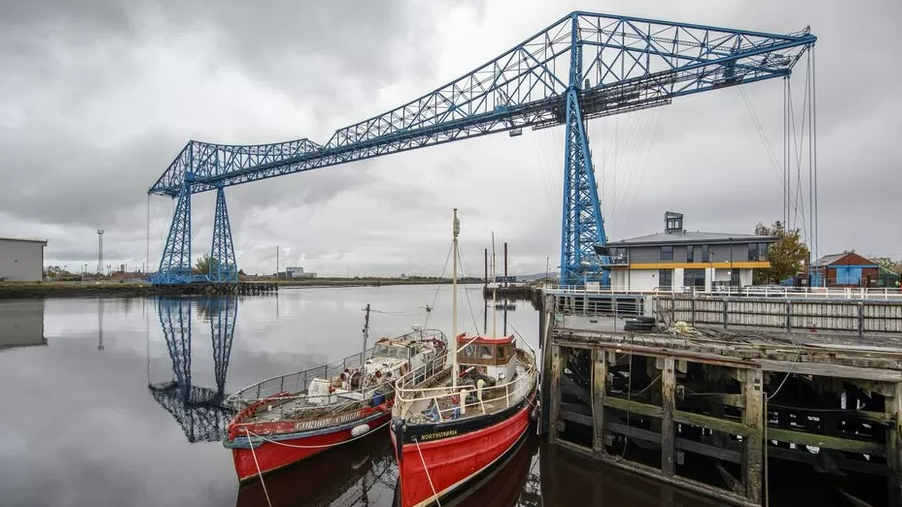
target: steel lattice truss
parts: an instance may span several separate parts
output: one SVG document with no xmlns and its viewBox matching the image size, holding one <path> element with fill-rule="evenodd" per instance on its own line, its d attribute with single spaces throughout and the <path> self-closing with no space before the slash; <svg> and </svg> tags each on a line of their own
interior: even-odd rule
<svg viewBox="0 0 902 507">
<path fill-rule="evenodd" d="M 213 350 L 215 379 L 218 393 L 220 397 L 217 403 L 221 403 L 224 399 L 225 384 L 237 315 L 238 300 L 236 296 L 210 300 L 210 322 Z"/>
<path fill-rule="evenodd" d="M 147 385 L 153 398 L 171 414 L 181 426 L 189 442 L 216 441 L 221 439 L 232 413 L 222 404 L 225 397 L 224 390 L 237 312 L 237 297 L 231 297 L 211 301 L 201 309 L 210 318 L 216 389 L 195 386 L 192 382 L 191 357 L 191 300 L 177 299 L 159 299 L 158 311 L 163 332 L 172 364 L 173 381 Z"/>
<path fill-rule="evenodd" d="M 220 186 L 217 192 L 216 209 L 214 223 L 214 228 L 211 253 L 211 257 L 208 276 L 209 281 L 220 283 L 238 281 L 238 270 L 235 255 L 224 191 Z"/>
<path fill-rule="evenodd" d="M 335 131 L 330 140 L 321 146 L 306 139 L 268 145 L 246 146 L 219 145 L 190 141 L 148 192 L 177 197 L 186 183 L 194 193 L 493 133 L 565 125 L 571 130 L 577 124 L 566 120 L 574 111 L 570 92 L 575 92 L 577 114 L 584 120 L 668 104 L 675 97 L 790 75 L 793 66 L 817 38 L 807 31 L 784 35 L 576 11 L 479 68 L 417 99 L 385 113 Z M 593 257 L 591 243 L 605 244 L 600 211 L 568 208 L 564 212 L 562 274 L 568 278 L 583 278 L 587 257 Z M 594 171 L 586 149 L 565 153 L 570 188 L 564 191 L 576 193 L 564 205 L 598 207 L 597 190 L 587 183 L 594 180 Z M 584 129 L 577 136 L 581 145 L 585 138 Z M 600 262 L 595 259 L 587 261 L 590 268 Z M 584 216 L 578 224 L 566 222 Z M 569 131 L 567 141 L 577 139 Z"/>
</svg>

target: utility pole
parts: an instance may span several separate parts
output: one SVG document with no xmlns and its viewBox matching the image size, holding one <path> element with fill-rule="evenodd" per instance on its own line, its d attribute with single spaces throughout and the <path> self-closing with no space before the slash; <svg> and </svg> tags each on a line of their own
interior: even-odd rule
<svg viewBox="0 0 902 507">
<path fill-rule="evenodd" d="M 276 248 L 276 278 L 280 277 L 279 276 L 279 254 L 280 248 L 278 245 Z"/>
<path fill-rule="evenodd" d="M 105 230 L 99 229 L 97 231 L 99 244 L 98 251 L 98 257 L 97 274 L 103 276 L 103 243 L 102 238 Z"/>
</svg>

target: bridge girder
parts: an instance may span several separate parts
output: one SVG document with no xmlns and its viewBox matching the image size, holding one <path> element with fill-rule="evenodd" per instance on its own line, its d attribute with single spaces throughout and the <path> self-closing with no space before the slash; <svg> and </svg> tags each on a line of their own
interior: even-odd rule
<svg viewBox="0 0 902 507">
<path fill-rule="evenodd" d="M 817 39 L 808 31 L 785 35 L 587 12 L 573 12 L 498 57 L 459 78 L 393 110 L 336 130 L 324 145 L 306 139 L 255 146 L 227 145 L 190 141 L 148 192 L 176 197 L 186 184 L 191 194 L 489 134 L 530 127 L 534 129 L 565 125 L 570 140 L 574 126 L 566 120 L 573 106 L 568 97 L 574 96 L 581 121 L 668 104 L 676 97 L 790 75 L 795 64 Z M 582 211 L 575 209 L 564 209 L 562 236 L 562 282 L 587 279 L 605 263 L 593 251 L 594 244 L 606 244 L 600 208 L 586 215 L 595 224 L 571 222 Z M 588 192 L 586 199 L 569 201 L 575 206 L 599 207 L 596 187 L 583 188 L 588 180 L 594 181 L 594 171 L 587 150 L 569 176 L 572 189 Z M 176 254 L 182 251 L 177 245 L 170 250 Z"/>
</svg>

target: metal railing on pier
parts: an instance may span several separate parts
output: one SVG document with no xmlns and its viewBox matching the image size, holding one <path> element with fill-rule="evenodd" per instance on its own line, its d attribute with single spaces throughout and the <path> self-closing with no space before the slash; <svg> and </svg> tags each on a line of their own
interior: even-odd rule
<svg viewBox="0 0 902 507">
<path fill-rule="evenodd" d="M 656 288 L 652 290 L 637 290 L 624 287 L 603 287 L 560 285 L 545 285 L 542 289 L 545 294 L 554 295 L 573 295 L 577 296 L 588 295 L 634 295 L 665 296 L 676 295 L 687 296 L 698 295 L 736 297 L 773 297 L 811 299 L 883 300 L 902 300 L 902 290 L 895 288 L 854 288 L 832 287 L 790 287 L 756 286 L 741 287 L 719 286 L 706 291 L 702 288 L 694 287 L 684 287 Z"/>
</svg>

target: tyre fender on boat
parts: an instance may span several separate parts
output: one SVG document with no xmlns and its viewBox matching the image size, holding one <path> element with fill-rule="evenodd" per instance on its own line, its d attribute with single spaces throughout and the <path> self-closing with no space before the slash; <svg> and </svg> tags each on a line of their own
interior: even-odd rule
<svg viewBox="0 0 902 507">
<path fill-rule="evenodd" d="M 369 432 L 371 428 L 368 424 L 362 424 L 352 428 L 351 433 L 351 437 L 357 437 Z"/>
</svg>

